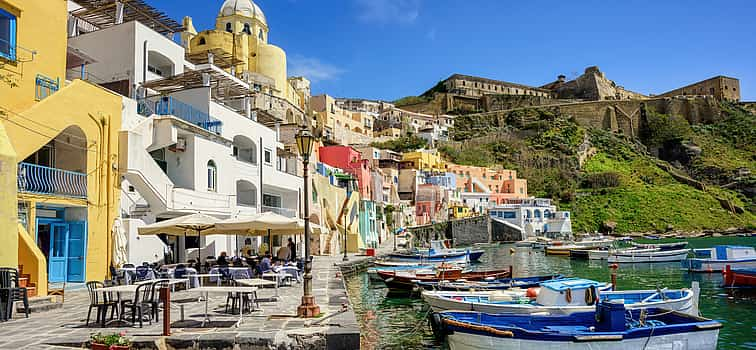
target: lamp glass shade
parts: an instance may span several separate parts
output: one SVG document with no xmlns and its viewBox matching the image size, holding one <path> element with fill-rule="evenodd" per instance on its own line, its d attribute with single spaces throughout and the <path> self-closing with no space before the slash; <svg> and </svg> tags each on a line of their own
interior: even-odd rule
<svg viewBox="0 0 756 350">
<path fill-rule="evenodd" d="M 311 154 L 314 142 L 314 137 L 307 129 L 301 129 L 297 134 L 295 138 L 297 144 L 298 150 L 301 156 L 309 158 Z"/>
</svg>

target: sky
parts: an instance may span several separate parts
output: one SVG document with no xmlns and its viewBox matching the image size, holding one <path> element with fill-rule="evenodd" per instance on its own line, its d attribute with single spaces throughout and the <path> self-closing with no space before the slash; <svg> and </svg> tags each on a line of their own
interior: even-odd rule
<svg viewBox="0 0 756 350">
<path fill-rule="evenodd" d="M 646 94 L 661 93 L 717 75 L 740 78 L 743 101 L 756 101 L 756 0 L 700 1 L 657 0 L 653 1 L 629 0 L 620 1 L 542 0 L 519 1 L 503 0 L 256 0 L 267 18 L 270 29 L 269 42 L 284 49 L 288 56 L 289 76 L 304 75 L 313 82 L 313 95 L 325 93 L 333 96 L 391 100 L 410 95 L 418 95 L 454 73 L 471 75 L 535 86 L 539 86 L 555 80 L 560 73 L 570 78 L 578 77 L 588 66 L 599 66 L 609 79 L 630 90 Z M 212 28 L 223 0 L 149 0 L 151 4 L 179 21 L 185 16 L 191 16 L 198 31 Z"/>
</svg>

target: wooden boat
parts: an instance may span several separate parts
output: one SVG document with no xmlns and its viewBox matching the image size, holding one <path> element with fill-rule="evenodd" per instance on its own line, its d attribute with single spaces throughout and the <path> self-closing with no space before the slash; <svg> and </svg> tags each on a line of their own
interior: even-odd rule
<svg viewBox="0 0 756 350">
<path fill-rule="evenodd" d="M 446 339 L 451 350 L 486 350 L 490 349 L 505 350 L 538 349 L 582 350 L 680 349 L 691 350 L 716 350 L 719 331 L 723 324 L 712 320 L 662 309 L 626 310 L 623 305 L 602 301 L 594 311 L 575 313 L 568 315 L 532 315 L 490 314 L 467 311 L 437 313 L 430 318 L 436 338 Z"/>
<path fill-rule="evenodd" d="M 413 272 L 409 271 L 379 271 L 377 272 L 389 289 L 400 290 L 411 290 L 415 288 L 415 282 L 437 282 L 443 280 L 463 280 L 474 281 L 488 279 L 498 279 L 510 277 L 510 270 L 475 271 L 465 272 L 458 268 L 452 268 L 450 269 L 438 269 L 431 271 L 418 270 Z"/>
<path fill-rule="evenodd" d="M 684 260 L 681 263 L 682 267 L 693 272 L 722 272 L 727 264 L 733 268 L 756 268 L 756 248 L 745 246 L 719 245 L 712 248 L 698 249 L 693 250 L 695 257 Z"/>
<path fill-rule="evenodd" d="M 570 256 L 570 250 L 591 250 L 600 248 L 600 245 L 591 246 L 570 244 L 566 244 L 564 245 L 550 246 L 546 247 L 546 251 L 545 251 L 547 255 L 553 255 Z"/>
<path fill-rule="evenodd" d="M 402 265 L 398 266 L 378 266 L 372 267 L 367 269 L 367 273 L 371 281 L 382 281 L 378 274 L 378 271 L 405 271 L 426 270 L 430 270 L 435 269 L 436 265 Z"/>
<path fill-rule="evenodd" d="M 658 249 L 663 251 L 683 249 L 688 246 L 688 242 L 674 242 L 670 243 L 652 244 L 644 244 L 633 242 L 629 243 L 634 247 L 642 249 Z"/>
<path fill-rule="evenodd" d="M 687 258 L 690 249 L 683 249 L 663 251 L 656 249 L 644 250 L 646 249 L 640 249 L 638 250 L 627 250 L 611 253 L 607 259 L 609 263 L 645 263 L 668 262 L 678 262 Z"/>
<path fill-rule="evenodd" d="M 728 288 L 756 288 L 756 268 L 743 268 L 733 269 L 727 264 L 723 273 L 724 276 L 723 287 Z"/>
<path fill-rule="evenodd" d="M 490 290 L 503 290 L 515 288 L 524 288 L 537 287 L 540 283 L 564 277 L 561 275 L 547 275 L 545 276 L 539 276 L 516 278 L 510 278 L 494 280 L 472 281 L 449 281 L 417 282 L 418 286 L 426 290 L 461 291 L 479 290 L 483 291 Z"/>
<path fill-rule="evenodd" d="M 595 304 L 600 300 L 608 300 L 623 303 L 627 309 L 656 308 L 663 308 L 696 315 L 698 314 L 698 297 L 699 293 L 698 284 L 694 282 L 693 289 L 666 290 L 608 291 L 606 284 L 590 280 L 574 278 L 546 282 L 542 283 L 535 300 L 525 297 L 513 297 L 507 294 L 501 295 L 491 291 L 487 294 L 466 294 L 462 292 L 434 291 L 423 291 L 422 296 L 435 312 L 450 310 L 465 310 L 494 313 L 532 314 L 536 313 L 567 314 L 590 311 L 595 309 Z"/>
</svg>

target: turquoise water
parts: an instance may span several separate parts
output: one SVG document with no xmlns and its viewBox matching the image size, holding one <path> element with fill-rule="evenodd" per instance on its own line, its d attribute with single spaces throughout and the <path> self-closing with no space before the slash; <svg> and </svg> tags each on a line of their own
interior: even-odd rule
<svg viewBox="0 0 756 350">
<path fill-rule="evenodd" d="M 722 274 L 692 274 L 681 270 L 678 263 L 658 263 L 654 264 L 623 264 L 617 271 L 619 289 L 653 289 L 658 286 L 672 288 L 690 287 L 692 281 L 699 281 L 701 287 L 700 308 L 703 316 L 721 321 L 724 325 L 719 338 L 719 349 L 756 349 L 756 290 L 733 291 L 720 288 Z M 426 318 L 428 309 L 422 300 L 387 294 L 388 290 L 380 283 L 370 283 L 368 275 L 364 273 L 348 278 L 347 282 L 350 298 L 362 327 L 363 349 L 446 349 L 445 345 L 435 342 Z M 541 252 L 533 251 L 528 248 L 515 248 L 514 254 L 510 254 L 511 244 L 487 248 L 478 269 L 506 268 L 512 264 L 515 276 L 539 275 L 557 273 L 603 281 L 610 281 L 610 271 L 606 262 L 573 260 L 566 257 L 546 256 Z M 692 248 L 703 248 L 721 244 L 731 244 L 756 246 L 756 238 L 729 237 L 725 238 L 705 238 L 688 240 Z"/>
</svg>

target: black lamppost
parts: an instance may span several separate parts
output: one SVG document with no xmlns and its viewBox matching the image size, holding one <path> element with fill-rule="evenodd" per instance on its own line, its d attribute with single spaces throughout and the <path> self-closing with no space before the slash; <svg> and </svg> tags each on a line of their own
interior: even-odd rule
<svg viewBox="0 0 756 350">
<path fill-rule="evenodd" d="M 304 184 L 304 218 L 305 252 L 304 256 L 305 260 L 304 267 L 304 293 L 301 304 L 298 308 L 298 316 L 308 318 L 315 317 L 320 314 L 320 308 L 315 302 L 312 292 L 312 260 L 310 250 L 311 232 L 310 234 L 309 189 L 309 158 L 312 152 L 315 138 L 304 126 L 295 137 L 298 150 L 303 160 L 304 172 L 303 176 Z"/>
</svg>

